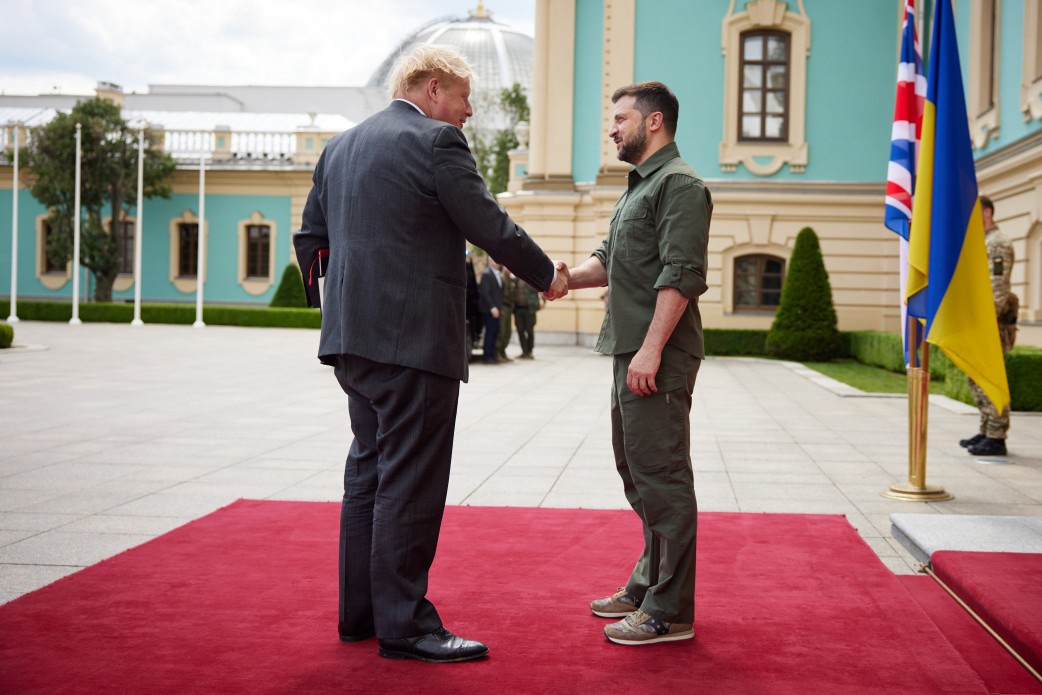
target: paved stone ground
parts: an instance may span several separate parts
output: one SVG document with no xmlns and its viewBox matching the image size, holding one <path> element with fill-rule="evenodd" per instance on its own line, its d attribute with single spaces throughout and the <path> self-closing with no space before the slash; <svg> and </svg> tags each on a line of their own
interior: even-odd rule
<svg viewBox="0 0 1042 695">
<path fill-rule="evenodd" d="M 314 360 L 317 331 L 275 329 L 23 322 L 16 325 L 16 349 L 0 351 L 0 602 L 5 602 L 204 515 L 239 498 L 337 501 L 341 496 L 342 465 L 350 440 L 345 398 L 328 368 Z M 941 503 L 892 502 L 879 494 L 892 483 L 907 481 L 907 403 L 903 397 L 869 397 L 794 364 L 753 359 L 710 358 L 700 371 L 693 408 L 693 456 L 700 510 L 844 514 L 886 565 L 900 573 L 916 572 L 919 563 L 891 536 L 890 513 L 1042 516 L 1042 416 L 1014 413 L 1008 460 L 985 463 L 969 457 L 956 441 L 976 431 L 974 409 L 934 397 L 929 420 L 928 483 L 945 486 L 957 499 Z M 535 360 L 494 366 L 476 365 L 462 390 L 449 499 L 451 504 L 604 508 L 627 508 L 613 464 L 609 430 L 610 360 L 583 347 L 537 344 Z"/>
</svg>

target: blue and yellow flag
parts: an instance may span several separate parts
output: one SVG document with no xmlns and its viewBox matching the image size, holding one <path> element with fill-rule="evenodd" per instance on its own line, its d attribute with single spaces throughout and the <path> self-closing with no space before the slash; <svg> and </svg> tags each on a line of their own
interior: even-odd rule
<svg viewBox="0 0 1042 695">
<path fill-rule="evenodd" d="M 960 67 L 950 0 L 937 2 L 932 38 L 910 241 L 907 293 L 908 313 L 925 321 L 925 339 L 939 348 L 981 388 L 1000 412 L 1011 402 L 990 282 L 983 226 Z"/>
</svg>

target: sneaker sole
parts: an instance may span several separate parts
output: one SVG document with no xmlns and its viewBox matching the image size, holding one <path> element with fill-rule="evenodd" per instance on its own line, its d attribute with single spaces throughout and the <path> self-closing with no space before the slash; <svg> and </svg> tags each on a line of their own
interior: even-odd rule
<svg viewBox="0 0 1042 695">
<path fill-rule="evenodd" d="M 630 640 L 613 637 L 605 633 L 606 638 L 610 641 L 614 643 L 626 646 L 636 646 L 666 642 L 688 640 L 693 639 L 693 629 L 692 631 L 667 635 L 658 636 L 646 639 L 638 640 Z"/>
<path fill-rule="evenodd" d="M 638 610 L 635 608 L 631 610 L 610 612 L 608 611 L 599 611 L 591 609 L 592 613 L 596 616 L 606 618 L 623 618 Z"/>
</svg>

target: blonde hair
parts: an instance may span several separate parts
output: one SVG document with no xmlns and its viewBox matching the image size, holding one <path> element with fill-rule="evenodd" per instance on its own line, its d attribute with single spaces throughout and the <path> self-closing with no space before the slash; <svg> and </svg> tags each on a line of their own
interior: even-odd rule
<svg viewBox="0 0 1042 695">
<path fill-rule="evenodd" d="M 467 79 L 474 81 L 476 77 L 470 63 L 454 47 L 434 44 L 421 44 L 397 59 L 392 70 L 390 80 L 390 92 L 392 97 L 402 96 L 417 86 L 433 77 L 452 81 Z"/>
</svg>

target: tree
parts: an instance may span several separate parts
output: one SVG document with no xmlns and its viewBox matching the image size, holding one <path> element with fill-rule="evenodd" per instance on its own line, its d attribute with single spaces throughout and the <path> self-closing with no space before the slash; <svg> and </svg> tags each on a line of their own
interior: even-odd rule
<svg viewBox="0 0 1042 695">
<path fill-rule="evenodd" d="M 31 189 L 33 197 L 51 210 L 49 220 L 51 230 L 46 251 L 51 263 L 66 264 L 73 256 L 73 223 L 75 211 L 75 141 L 76 123 L 81 124 L 81 262 L 95 277 L 95 301 L 111 301 L 113 284 L 119 271 L 121 253 L 116 222 L 127 220 L 130 207 L 137 207 L 137 134 L 122 117 L 119 106 L 101 97 L 79 102 L 69 114 L 61 113 L 46 125 L 33 129 L 26 151 L 26 162 L 37 178 Z M 143 194 L 145 198 L 161 197 L 169 199 L 172 188 L 167 181 L 176 167 L 173 158 L 159 150 L 157 133 L 146 132 Z M 105 225 L 105 216 L 110 217 L 112 224 Z"/>
<path fill-rule="evenodd" d="M 286 266 L 278 286 L 270 302 L 269 307 L 290 307 L 307 308 L 307 301 L 301 272 L 296 264 L 291 263 Z"/>
<path fill-rule="evenodd" d="M 801 361 L 813 361 L 830 360 L 842 354 L 842 337 L 838 329 L 829 280 L 824 264 L 817 236 L 808 226 L 798 234 L 793 250 L 777 313 L 766 339 L 766 351 L 773 356 Z"/>
<path fill-rule="evenodd" d="M 510 87 L 502 89 L 497 98 L 486 95 L 476 101 L 475 110 L 477 119 L 469 135 L 478 170 L 485 180 L 492 195 L 506 191 L 509 180 L 509 152 L 520 145 L 513 129 L 519 122 L 529 120 L 530 110 L 524 87 L 517 82 Z M 487 123 L 503 126 L 499 128 L 482 127 Z"/>
</svg>

